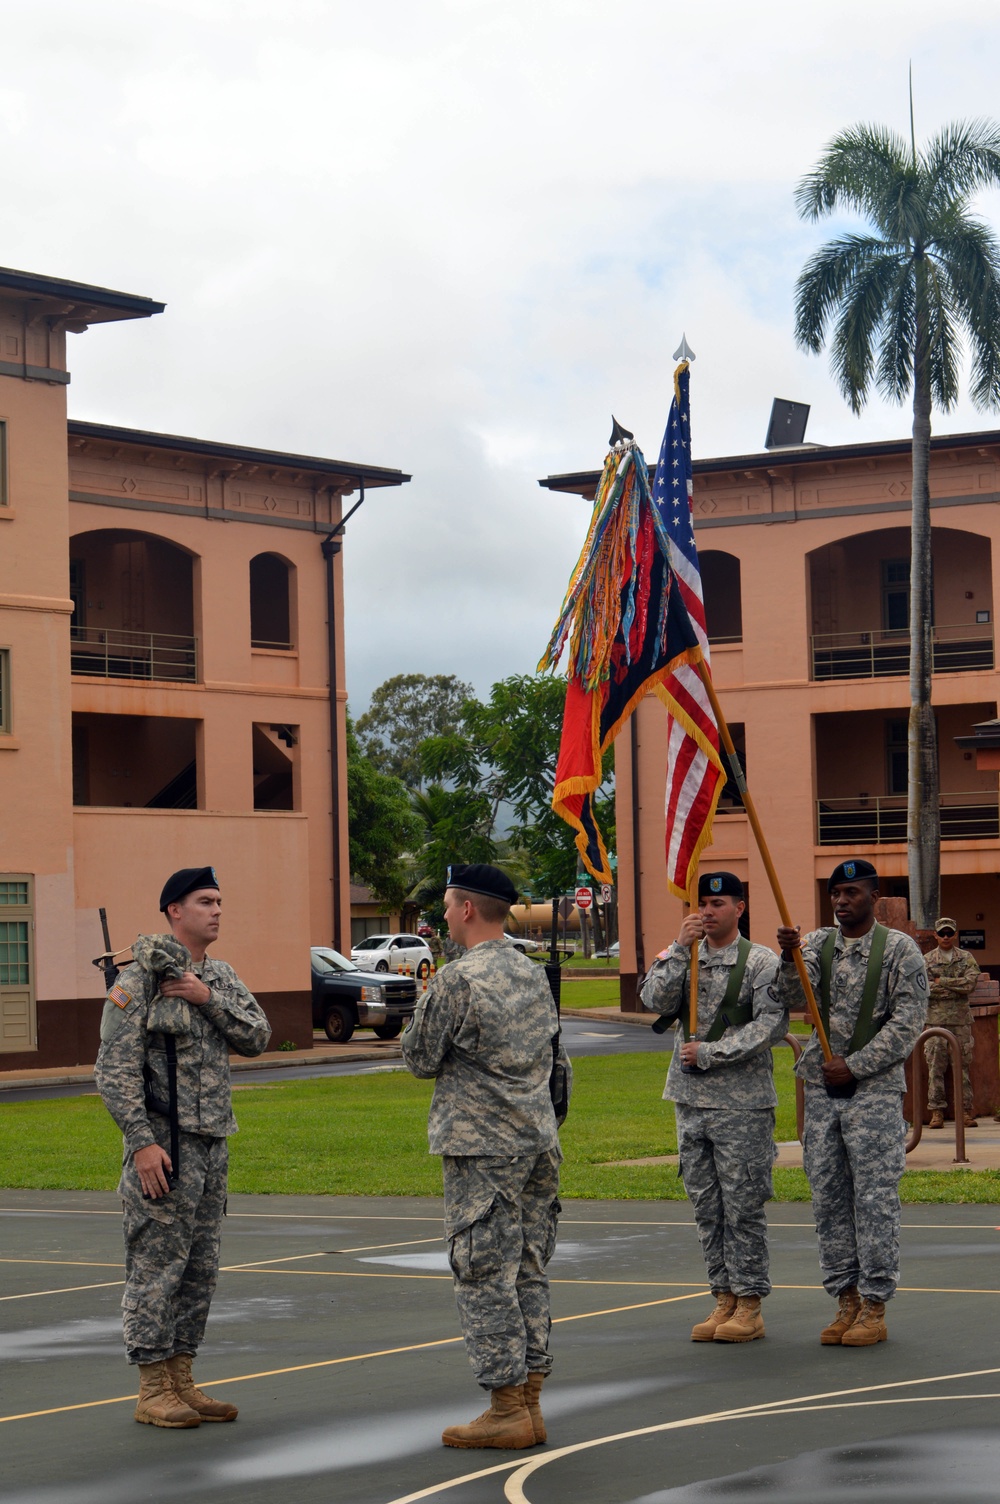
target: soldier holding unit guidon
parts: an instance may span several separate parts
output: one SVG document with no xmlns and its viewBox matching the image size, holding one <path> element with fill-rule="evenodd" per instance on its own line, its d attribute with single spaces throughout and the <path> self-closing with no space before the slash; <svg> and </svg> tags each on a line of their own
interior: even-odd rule
<svg viewBox="0 0 1000 1504">
<path fill-rule="evenodd" d="M 836 924 L 801 937 L 797 928 L 783 927 L 777 931 L 782 953 L 775 993 L 781 1004 L 794 1009 L 805 1005 L 793 952 L 800 947 L 834 1056 L 825 1062 L 815 1032 L 806 1045 L 795 1069 L 805 1083 L 804 1167 L 810 1184 L 824 1288 L 839 1301 L 837 1317 L 820 1333 L 822 1345 L 868 1346 L 886 1340 L 885 1304 L 895 1292 L 899 1276 L 900 1180 L 905 1167 L 904 1064 L 923 1028 L 927 1004 L 927 978 L 921 950 L 908 935 L 875 922 L 878 877 L 871 863 L 858 859 L 843 862 L 832 872 L 828 886 Z"/>
<path fill-rule="evenodd" d="M 667 1018 L 677 1018 L 679 1034 L 685 1032 L 689 1006 L 690 949 L 698 944 L 698 998 L 696 1035 L 674 1049 L 663 1096 L 675 1102 L 680 1168 L 693 1209 L 716 1309 L 692 1329 L 692 1341 L 744 1342 L 765 1336 L 760 1302 L 770 1291 L 765 1202 L 771 1197 L 776 1097 L 771 1049 L 787 1031 L 787 1013 L 772 991 L 778 963 L 774 951 L 743 939 L 737 925 L 745 908 L 743 884 L 732 873 L 703 873 L 698 886 L 699 908 L 684 918 L 677 941 L 661 954 L 646 976 L 641 995 L 645 1005 Z"/>
</svg>

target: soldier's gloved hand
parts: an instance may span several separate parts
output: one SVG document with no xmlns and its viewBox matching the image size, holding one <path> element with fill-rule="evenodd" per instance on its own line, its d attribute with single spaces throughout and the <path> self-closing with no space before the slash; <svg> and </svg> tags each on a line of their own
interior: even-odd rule
<svg viewBox="0 0 1000 1504">
<path fill-rule="evenodd" d="M 165 978 L 160 982 L 159 990 L 162 996 L 181 998 L 195 1006 L 201 1006 L 210 1000 L 211 990 L 191 971 L 186 971 L 180 979 Z"/>
<path fill-rule="evenodd" d="M 136 1151 L 132 1157 L 140 1182 L 143 1194 L 151 1199 L 157 1199 L 170 1193 L 170 1187 L 166 1177 L 172 1170 L 172 1164 L 169 1156 L 163 1148 L 157 1144 L 153 1144 Z"/>
</svg>

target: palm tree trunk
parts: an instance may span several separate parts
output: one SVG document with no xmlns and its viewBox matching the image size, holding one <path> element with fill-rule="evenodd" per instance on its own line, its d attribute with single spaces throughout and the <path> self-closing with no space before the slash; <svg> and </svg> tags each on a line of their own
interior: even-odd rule
<svg viewBox="0 0 1000 1504">
<path fill-rule="evenodd" d="M 908 728 L 908 785 L 907 830 L 910 916 L 919 928 L 931 928 L 939 912 L 940 852 L 940 799 L 936 723 L 931 702 L 932 680 L 932 577 L 929 472 L 931 409 L 928 336 L 923 264 L 917 263 L 917 320 L 914 368 L 910 590 L 910 708 Z"/>
</svg>

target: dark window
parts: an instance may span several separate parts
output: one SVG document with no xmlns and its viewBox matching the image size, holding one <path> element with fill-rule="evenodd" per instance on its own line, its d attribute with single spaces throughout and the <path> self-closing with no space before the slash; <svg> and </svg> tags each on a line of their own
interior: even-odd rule
<svg viewBox="0 0 1000 1504">
<path fill-rule="evenodd" d="M 727 776 L 727 780 L 721 794 L 718 806 L 719 813 L 743 811 L 743 801 L 731 771 L 727 757 L 723 749 L 722 756 L 723 766 Z M 729 723 L 729 731 L 742 768 L 746 775 L 746 750 L 745 723 Z"/>
<path fill-rule="evenodd" d="M 885 721 L 887 794 L 892 795 L 905 795 L 908 790 L 908 723 L 906 719 L 893 719 Z"/>
<path fill-rule="evenodd" d="M 250 563 L 251 642 L 253 647 L 278 650 L 291 648 L 289 574 L 289 565 L 277 555 L 266 553 L 255 557 Z"/>
<path fill-rule="evenodd" d="M 722 551 L 708 550 L 700 553 L 699 557 L 709 640 L 713 642 L 737 642 L 742 640 L 741 578 L 740 559 Z"/>
</svg>

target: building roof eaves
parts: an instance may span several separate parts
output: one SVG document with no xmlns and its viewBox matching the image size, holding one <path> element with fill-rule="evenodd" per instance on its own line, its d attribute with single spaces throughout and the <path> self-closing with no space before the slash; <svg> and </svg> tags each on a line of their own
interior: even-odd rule
<svg viewBox="0 0 1000 1504">
<path fill-rule="evenodd" d="M 241 463 L 270 465 L 352 479 L 363 479 L 368 486 L 395 486 L 409 482 L 412 477 L 400 470 L 304 455 L 259 449 L 169 434 L 138 430 L 71 419 L 66 427 L 70 436 L 177 452 L 182 452 Z"/>
<path fill-rule="evenodd" d="M 80 309 L 81 318 L 86 317 L 87 322 L 102 322 L 102 315 L 106 319 L 144 318 L 163 312 L 167 305 L 144 296 L 123 293 L 107 288 L 0 267 L 0 288 L 23 293 L 31 298 L 69 303 Z"/>
<path fill-rule="evenodd" d="M 747 454 L 705 458 L 693 460 L 693 473 L 708 474 L 751 469 L 772 469 L 785 466 L 873 458 L 908 453 L 912 447 L 910 438 L 831 446 L 806 445 Z M 601 469 L 552 475 L 538 480 L 540 486 L 551 490 L 583 494 L 588 489 L 593 494 L 600 479 Z M 1000 430 L 937 436 L 931 439 L 932 451 L 1000 444 Z"/>
</svg>

